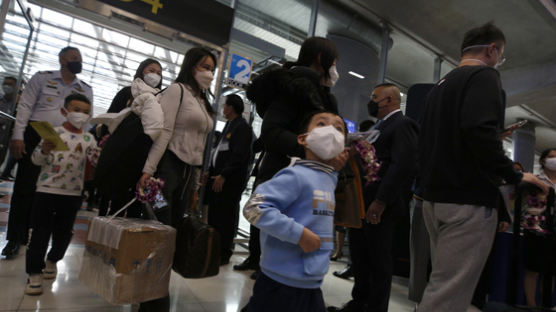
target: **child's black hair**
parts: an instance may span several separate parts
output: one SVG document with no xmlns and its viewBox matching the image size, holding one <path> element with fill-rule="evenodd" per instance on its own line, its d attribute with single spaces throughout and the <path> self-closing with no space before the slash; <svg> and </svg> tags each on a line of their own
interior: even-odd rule
<svg viewBox="0 0 556 312">
<path fill-rule="evenodd" d="M 347 126 L 345 122 L 342 117 L 338 114 L 330 111 L 324 110 L 316 110 L 306 115 L 301 124 L 300 130 L 298 134 L 303 134 L 307 133 L 309 125 L 315 115 L 323 113 L 326 113 L 334 115 L 340 117 L 344 126 L 344 135 L 347 135 L 348 131 Z"/>
<path fill-rule="evenodd" d="M 85 96 L 81 94 L 77 93 L 73 93 L 75 94 L 71 94 L 65 98 L 64 103 L 64 108 L 68 108 L 69 103 L 74 100 L 75 100 L 87 103 L 87 104 L 91 105 L 91 103 L 89 99 Z"/>
</svg>

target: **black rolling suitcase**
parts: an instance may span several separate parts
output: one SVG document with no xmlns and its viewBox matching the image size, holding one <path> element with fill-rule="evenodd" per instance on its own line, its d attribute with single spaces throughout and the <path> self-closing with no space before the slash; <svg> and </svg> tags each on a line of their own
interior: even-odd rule
<svg viewBox="0 0 556 312">
<path fill-rule="evenodd" d="M 221 260 L 220 253 L 220 237 L 218 232 L 211 226 L 204 223 L 196 216 L 186 216 L 177 228 L 176 247 L 174 257 L 173 268 L 177 273 L 186 278 L 203 278 L 218 275 Z"/>
<path fill-rule="evenodd" d="M 554 267 L 556 267 L 556 260 L 552 257 L 544 259 L 547 272 L 540 272 L 542 289 L 540 306 L 535 308 L 524 306 L 518 304 L 521 294 L 518 292 L 520 279 L 519 278 L 523 263 L 522 258 L 523 234 L 524 230 L 521 225 L 522 209 L 524 205 L 536 200 L 541 193 L 540 189 L 532 184 L 523 183 L 518 186 L 515 195 L 513 234 L 511 264 L 509 273 L 510 279 L 508 290 L 509 303 L 488 302 L 483 311 L 489 312 L 555 311 L 550 308 L 555 304 L 551 303 L 552 296 L 554 271 Z M 551 189 L 546 199 L 546 209 L 544 213 L 546 227 L 552 230 L 545 242 L 544 248 L 551 249 L 556 248 L 555 207 L 555 194 L 554 189 Z"/>
</svg>

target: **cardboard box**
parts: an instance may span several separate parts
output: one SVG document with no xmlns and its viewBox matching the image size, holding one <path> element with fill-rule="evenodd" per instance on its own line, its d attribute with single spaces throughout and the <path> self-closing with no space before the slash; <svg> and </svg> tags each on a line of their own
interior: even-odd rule
<svg viewBox="0 0 556 312">
<path fill-rule="evenodd" d="M 101 217 L 95 217 L 90 224 L 79 279 L 95 292 L 111 303 L 120 305 L 147 301 L 163 297 L 168 295 L 168 288 L 174 253 L 176 232 L 173 228 L 157 221 L 149 220 Z"/>
</svg>

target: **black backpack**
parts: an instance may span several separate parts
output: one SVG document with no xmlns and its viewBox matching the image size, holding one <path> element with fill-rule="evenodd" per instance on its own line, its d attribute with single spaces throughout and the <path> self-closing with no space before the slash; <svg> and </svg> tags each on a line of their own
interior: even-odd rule
<svg viewBox="0 0 556 312">
<path fill-rule="evenodd" d="M 140 117 L 131 112 L 118 126 L 114 132 L 109 136 L 102 149 L 95 172 L 94 180 L 95 184 L 102 194 L 108 196 L 125 193 L 130 189 L 134 189 L 136 184 L 142 175 L 143 168 L 153 142 L 149 135 L 145 134 Z M 181 90 L 179 106 L 183 99 L 183 86 L 179 84 Z"/>
</svg>

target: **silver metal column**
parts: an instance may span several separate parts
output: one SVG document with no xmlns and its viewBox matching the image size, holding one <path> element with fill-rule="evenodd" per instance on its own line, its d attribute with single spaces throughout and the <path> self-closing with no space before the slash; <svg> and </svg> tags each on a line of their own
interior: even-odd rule
<svg viewBox="0 0 556 312">
<path fill-rule="evenodd" d="M 315 36 L 316 26 L 318 15 L 320 4 L 320 0 L 313 0 L 313 2 L 309 24 L 308 33 L 308 37 L 312 37 Z"/>
<path fill-rule="evenodd" d="M 438 54 L 434 62 L 434 63 L 433 82 L 437 83 L 440 79 L 441 73 L 442 59 Z"/>
<path fill-rule="evenodd" d="M 391 42 L 390 35 L 391 29 L 386 22 L 382 21 L 381 23 L 382 29 L 382 43 L 380 52 L 379 63 L 379 68 L 377 80 L 378 83 L 383 83 L 385 80 L 387 65 L 388 56 L 388 52 L 391 46 Z"/>
</svg>

